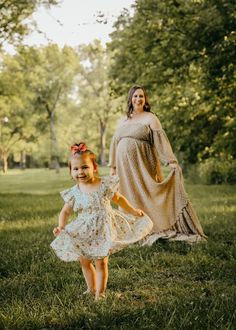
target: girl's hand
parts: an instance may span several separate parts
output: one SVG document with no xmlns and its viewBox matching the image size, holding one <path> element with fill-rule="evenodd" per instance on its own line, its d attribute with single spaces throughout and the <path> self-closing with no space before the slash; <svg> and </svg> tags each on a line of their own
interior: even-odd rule
<svg viewBox="0 0 236 330">
<path fill-rule="evenodd" d="M 142 210 L 138 209 L 134 209 L 134 212 L 133 210 L 132 215 L 141 217 L 142 215 L 143 217 L 144 213 Z"/>
<path fill-rule="evenodd" d="M 59 227 L 55 227 L 53 230 L 53 232 L 54 236 L 58 236 L 64 228 L 57 226 Z"/>
<path fill-rule="evenodd" d="M 110 176 L 116 175 L 116 168 L 111 167 L 110 170 Z"/>
</svg>

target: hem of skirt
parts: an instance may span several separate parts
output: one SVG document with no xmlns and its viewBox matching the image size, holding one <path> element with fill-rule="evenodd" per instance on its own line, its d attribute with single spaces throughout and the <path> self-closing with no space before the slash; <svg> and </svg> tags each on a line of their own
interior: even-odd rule
<svg viewBox="0 0 236 330">
<path fill-rule="evenodd" d="M 70 257 L 69 259 L 71 260 L 68 260 L 68 255 L 64 257 L 63 257 L 61 253 L 59 253 L 50 243 L 50 247 L 56 256 L 61 260 L 65 262 L 74 262 L 79 261 L 79 258 L 82 257 L 83 257 L 89 260 L 97 260 L 102 259 L 106 257 L 109 257 L 110 253 L 110 249 L 105 256 L 93 256 L 86 254 L 82 253 L 74 254 L 75 257 Z"/>
<path fill-rule="evenodd" d="M 109 257 L 110 253 L 110 251 L 107 255 L 103 256 L 92 256 L 84 254 L 81 254 L 83 253 L 77 255 L 77 256 L 73 258 L 69 258 L 69 261 L 67 258 L 60 255 L 51 247 L 56 256 L 61 260 L 65 262 L 75 262 L 79 261 L 80 257 L 82 257 L 89 260 L 99 260 L 104 258 Z"/>
<path fill-rule="evenodd" d="M 143 241 L 142 245 L 152 245 L 156 240 L 160 239 L 164 239 L 172 241 L 184 241 L 192 243 L 202 241 L 206 241 L 207 237 L 203 232 L 200 223 L 199 224 L 200 228 L 197 228 L 193 221 L 194 217 L 198 223 L 199 221 L 191 204 L 191 203 L 188 199 L 186 204 L 181 210 L 178 214 L 177 218 L 174 224 L 170 227 L 157 232 L 153 232 L 148 235 Z"/>
<path fill-rule="evenodd" d="M 206 239 L 207 237 L 204 233 L 196 213 L 190 201 L 188 200 L 187 200 L 186 204 L 181 210 L 179 213 L 176 221 L 171 228 L 172 229 L 177 231 L 177 233 L 183 234 L 189 236 L 193 235 L 197 235 Z M 195 225 L 194 221 L 195 222 L 197 223 Z"/>
</svg>

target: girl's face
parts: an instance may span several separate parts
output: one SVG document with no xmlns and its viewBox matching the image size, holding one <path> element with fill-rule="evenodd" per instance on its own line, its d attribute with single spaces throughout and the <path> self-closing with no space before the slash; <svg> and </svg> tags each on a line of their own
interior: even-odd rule
<svg viewBox="0 0 236 330">
<path fill-rule="evenodd" d="M 142 89 L 136 89 L 134 93 L 133 92 L 132 101 L 132 105 L 134 110 L 137 109 L 143 108 L 145 104 L 145 97 L 144 93 Z"/>
<path fill-rule="evenodd" d="M 88 183 L 94 179 L 94 174 L 96 171 L 96 170 L 92 161 L 88 155 L 81 155 L 74 157 L 71 161 L 71 175 L 73 179 L 77 182 L 79 182 Z"/>
</svg>

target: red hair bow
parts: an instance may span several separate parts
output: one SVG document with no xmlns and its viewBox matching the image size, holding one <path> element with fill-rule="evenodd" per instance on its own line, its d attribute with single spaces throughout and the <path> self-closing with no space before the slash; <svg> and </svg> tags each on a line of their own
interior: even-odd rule
<svg viewBox="0 0 236 330">
<path fill-rule="evenodd" d="M 82 152 L 87 151 L 87 148 L 85 144 L 83 143 L 78 144 L 80 145 L 74 145 L 70 147 L 72 148 L 70 148 L 72 153 L 74 154 L 78 152 Z"/>
</svg>

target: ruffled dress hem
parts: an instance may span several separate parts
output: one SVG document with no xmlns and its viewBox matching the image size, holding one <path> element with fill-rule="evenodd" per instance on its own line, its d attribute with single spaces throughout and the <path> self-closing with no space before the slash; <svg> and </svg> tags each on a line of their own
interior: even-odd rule
<svg viewBox="0 0 236 330">
<path fill-rule="evenodd" d="M 78 261 L 81 255 L 88 259 L 100 259 L 108 256 L 109 254 L 117 252 L 125 247 L 138 241 L 144 238 L 151 232 L 153 225 L 152 221 L 146 214 L 141 217 L 133 216 L 112 208 L 110 204 L 110 201 L 118 190 L 119 184 L 119 178 L 116 176 L 102 178 L 100 186 L 98 190 L 92 193 L 83 193 L 75 186 L 62 192 L 61 195 L 65 202 L 68 203 L 75 212 L 82 209 L 82 213 L 79 213 L 77 217 L 64 227 L 65 228 L 54 240 L 50 245 L 58 257 L 62 260 L 67 262 L 74 261 Z"/>
<path fill-rule="evenodd" d="M 159 232 L 153 232 L 148 235 L 143 241 L 142 239 L 142 246 L 146 245 L 150 246 L 154 243 L 159 239 L 164 239 L 172 241 L 184 241 L 191 244 L 201 242 L 207 242 L 207 236 L 203 233 L 201 228 L 198 229 L 193 223 L 193 219 L 197 217 L 190 201 L 188 200 L 185 206 L 181 210 L 174 224 L 171 228 L 167 228 Z"/>
</svg>

